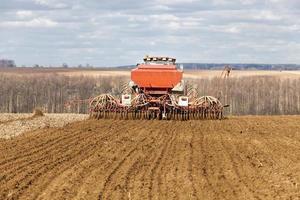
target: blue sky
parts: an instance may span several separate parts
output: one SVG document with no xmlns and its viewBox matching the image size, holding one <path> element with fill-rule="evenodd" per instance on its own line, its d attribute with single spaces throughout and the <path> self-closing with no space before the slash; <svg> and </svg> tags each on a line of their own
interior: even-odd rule
<svg viewBox="0 0 300 200">
<path fill-rule="evenodd" d="M 30 65 L 38 64 L 48 66 L 58 66 L 65 62 L 70 65 L 89 64 L 96 66 L 113 66 L 139 63 L 144 55 L 163 55 L 176 57 L 179 62 L 247 63 L 300 63 L 300 0 L 156 0 L 150 1 L 128 0 L 1 0 L 0 7 L 0 58 L 7 58 L 14 59 L 18 65 Z"/>
</svg>

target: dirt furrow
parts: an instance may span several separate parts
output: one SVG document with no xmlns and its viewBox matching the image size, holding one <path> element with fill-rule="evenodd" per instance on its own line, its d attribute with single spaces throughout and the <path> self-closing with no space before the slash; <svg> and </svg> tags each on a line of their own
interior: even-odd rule
<svg viewBox="0 0 300 200">
<path fill-rule="evenodd" d="M 200 150 L 201 154 L 200 155 L 201 160 L 202 161 L 198 160 L 198 165 L 202 166 L 201 170 L 201 174 L 204 178 L 205 181 L 203 186 L 202 186 L 205 190 L 201 192 L 204 198 L 223 199 L 230 199 L 229 196 L 236 197 L 235 190 L 229 181 L 228 181 L 224 170 L 228 168 L 226 164 L 227 160 L 224 156 L 223 148 L 219 140 L 219 134 L 213 128 L 212 124 L 219 127 L 219 121 L 215 122 L 210 121 L 206 121 L 203 127 L 197 129 L 201 130 L 200 134 Z M 205 193 L 204 191 L 208 189 Z M 203 184 L 203 182 L 200 183 Z"/>
<path fill-rule="evenodd" d="M 44 138 L 46 137 L 42 134 L 35 134 L 38 132 L 38 133 L 42 133 L 44 131 L 37 131 L 36 133 L 35 131 L 33 137 L 30 133 L 26 135 L 17 137 L 13 140 L 11 141 L 10 146 L 6 146 L 6 151 L 8 151 L 3 159 L 0 158 L 0 160 L 1 160 L 5 159 L 5 161 L 0 163 L 0 165 L 6 164 L 5 163 L 5 162 L 9 162 L 34 154 L 41 151 L 41 150 L 49 148 L 50 145 L 52 147 L 56 145 L 61 146 L 62 146 L 61 141 L 65 142 L 66 139 L 71 140 L 78 136 L 78 135 L 82 135 L 82 130 L 76 130 L 75 133 L 71 130 L 58 128 L 53 128 L 49 129 L 45 129 L 47 130 L 47 139 Z M 62 130 L 64 130 L 63 134 Z M 105 127 L 105 124 L 104 126 L 101 127 Z"/>
<path fill-rule="evenodd" d="M 108 190 L 107 188 L 109 184 L 111 184 L 113 176 L 114 176 L 119 169 L 124 163 L 131 155 L 132 154 L 136 151 L 136 147 L 135 147 L 131 149 L 119 163 L 117 163 L 116 167 L 111 171 L 106 179 L 104 184 L 103 189 L 99 194 L 98 199 L 101 200 L 105 198 L 106 196 L 106 199 L 110 198 L 109 192 L 108 194 Z"/>
<path fill-rule="evenodd" d="M 147 162 L 148 155 L 150 155 L 156 150 L 152 146 L 156 143 L 160 136 L 152 133 L 152 129 L 143 129 L 143 128 L 131 135 L 125 135 L 133 139 L 127 142 L 127 140 L 120 146 L 116 149 L 114 145 L 114 151 L 109 151 L 109 156 L 105 152 L 103 153 L 102 166 L 99 162 L 99 167 L 95 169 L 91 168 L 89 176 L 85 180 L 83 186 L 79 188 L 79 191 L 76 199 L 87 197 L 90 199 L 95 199 L 99 194 L 92 191 L 97 191 L 100 187 L 104 185 L 107 180 L 109 173 L 102 173 L 106 171 L 111 171 L 115 166 L 116 168 L 116 163 L 124 158 L 124 153 L 128 152 L 128 148 L 129 149 L 135 146 L 137 147 L 135 153 L 131 154 L 115 172 L 113 176 L 111 176 L 110 182 L 106 184 L 106 188 L 103 196 L 113 193 L 113 196 L 109 198 L 115 198 L 119 199 L 126 198 L 130 195 L 136 197 L 138 189 L 132 185 L 137 176 L 139 176 L 145 166 Z M 92 187 L 86 183 L 93 183 Z M 108 160 L 110 162 L 105 162 Z"/>
<path fill-rule="evenodd" d="M 70 160 L 74 159 L 87 148 L 93 148 L 92 144 L 96 139 L 92 136 L 96 133 L 91 133 L 87 130 L 86 134 L 81 131 L 79 138 L 73 138 L 69 143 L 61 144 L 54 150 L 47 151 L 40 154 L 36 155 L 40 162 L 32 162 L 31 167 L 27 169 L 31 171 L 22 170 L 18 173 L 14 173 L 15 179 L 19 180 L 19 182 L 23 183 L 32 183 L 33 179 L 37 178 L 46 171 L 50 169 L 55 167 L 57 164 L 62 165 L 63 162 L 70 162 Z M 74 151 L 74 147 L 75 147 L 81 151 Z M 55 155 L 59 155 L 60 156 L 55 158 Z M 104 136 L 99 139 L 104 139 L 105 133 Z M 22 189 L 23 186 L 17 186 Z M 6 185 L 10 182 L 6 181 Z M 13 183 L 14 180 L 10 181 Z M 27 184 L 25 184 L 25 188 Z M 123 128 L 118 128 L 121 129 Z M 31 165 L 26 165 L 29 166 Z"/>
<path fill-rule="evenodd" d="M 140 172 L 137 170 L 141 170 L 141 168 L 145 166 L 145 158 L 149 156 L 152 152 L 150 152 L 154 150 L 152 146 L 156 142 L 159 137 L 158 134 L 155 138 L 151 138 L 150 142 L 146 144 L 139 145 L 142 150 L 143 153 L 141 153 L 139 154 L 137 159 L 131 159 L 135 161 L 134 162 L 126 173 L 125 177 L 124 190 L 123 195 L 122 193 L 121 199 L 131 199 L 132 197 L 133 196 L 137 194 L 138 188 L 135 188 L 131 183 L 136 180 L 137 174 Z M 151 130 L 151 132 L 153 131 L 155 130 Z M 144 136 L 147 137 L 147 136 L 148 135 Z"/>
<path fill-rule="evenodd" d="M 87 174 L 82 174 L 81 180 L 78 182 L 79 188 L 75 189 L 77 190 L 76 199 L 81 199 L 83 195 L 90 199 L 94 199 L 99 195 L 97 191 L 102 184 L 103 186 L 110 176 L 110 181 L 106 183 L 105 193 L 109 193 L 111 188 L 113 188 L 115 183 L 114 180 L 115 178 L 126 179 L 129 172 L 136 161 L 134 157 L 129 158 L 131 159 L 126 159 L 122 165 L 120 165 L 119 161 L 122 160 L 122 156 L 124 156 L 124 153 L 128 152 L 128 147 L 137 143 L 139 138 L 138 134 L 132 136 L 132 140 L 125 139 L 129 136 L 127 133 L 122 133 L 125 135 L 124 137 L 120 136 L 118 140 L 113 143 L 109 143 L 103 148 L 97 150 L 97 156 L 83 162 L 80 166 L 82 167 L 86 167 Z M 112 172 L 112 170 L 119 162 L 119 167 Z M 121 184 L 122 188 L 126 187 L 122 179 Z M 74 169 L 73 173 L 78 174 L 78 169 Z M 58 188 L 60 182 L 55 183 Z M 86 183 L 93 183 L 92 186 Z M 119 144 L 117 147 L 114 143 Z M 132 161 L 132 165 L 128 162 Z M 140 157 L 136 156 L 137 160 Z M 126 167 L 122 168 L 123 164 Z M 77 181 L 76 178 L 73 182 Z M 65 176 L 69 175 L 67 173 Z"/>
<path fill-rule="evenodd" d="M 50 140 L 46 142 L 41 145 L 37 145 L 36 147 L 24 147 L 23 153 L 19 153 L 18 151 L 17 156 L 10 158 L 9 158 L 1 163 L 0 164 L 0 170 L 4 170 L 11 169 L 12 166 L 18 166 L 18 168 L 12 170 L 21 170 L 25 167 L 40 161 L 43 159 L 42 155 L 48 155 L 48 153 L 58 151 L 62 147 L 66 148 L 67 147 L 74 144 L 71 143 L 73 142 L 78 143 L 78 142 L 82 136 L 82 131 L 78 131 L 71 135 L 66 135 L 63 137 L 58 137 Z M 90 135 L 85 135 L 86 138 Z M 32 157 L 35 157 L 39 159 L 35 159 Z"/>
<path fill-rule="evenodd" d="M 142 159 L 144 156 L 140 154 L 140 151 L 143 146 L 149 146 L 147 145 L 154 143 L 153 138 L 149 137 L 145 133 L 149 131 L 150 130 L 147 131 L 142 131 L 138 132 L 139 137 L 138 135 L 139 140 L 135 142 L 135 144 L 126 144 L 123 151 L 127 151 L 129 148 L 129 146 L 133 146 L 130 152 L 122 158 L 113 169 L 111 173 L 106 178 L 103 188 L 98 197 L 98 199 L 102 199 L 106 197 L 110 199 L 119 199 L 124 198 L 126 193 L 129 195 L 130 194 L 135 192 L 133 190 L 131 193 L 124 188 L 128 187 L 126 184 L 130 181 L 131 177 L 128 177 L 128 174 L 132 174 L 134 170 L 132 166 L 136 165 L 136 160 Z M 119 180 L 123 180 L 121 182 L 119 181 L 115 181 L 115 179 Z M 151 127 L 150 129 L 151 132 Z"/>
<path fill-rule="evenodd" d="M 191 134 L 191 138 L 189 143 L 189 147 L 188 153 L 189 151 L 188 169 L 188 176 L 189 180 L 191 183 L 191 187 L 192 191 L 191 195 L 191 199 L 195 199 L 193 198 L 199 199 L 198 193 L 196 189 L 196 184 L 195 179 L 196 173 L 194 165 L 196 164 L 194 162 L 195 158 L 195 154 L 194 149 L 196 148 L 192 145 L 195 145 L 195 138 L 197 137 L 196 133 L 197 134 L 195 123 L 196 122 L 190 122 Z"/>
<path fill-rule="evenodd" d="M 105 130 L 105 132 L 100 135 L 97 135 L 97 138 L 94 138 L 95 144 L 91 148 L 87 148 L 85 154 L 76 162 L 71 165 L 72 167 L 65 167 L 58 176 L 53 177 L 53 181 L 44 183 L 45 187 L 44 186 L 43 191 L 49 187 L 53 188 L 57 188 L 58 190 L 63 192 L 68 191 L 73 191 L 72 194 L 67 196 L 72 197 L 77 195 L 77 191 L 81 184 L 84 180 L 90 173 L 92 171 L 104 162 L 97 163 L 101 157 L 99 154 L 102 151 L 107 151 L 111 148 L 112 149 L 114 145 L 108 143 L 116 142 L 120 141 L 125 138 L 122 136 L 122 132 L 119 130 L 126 131 L 128 130 L 120 126 L 117 126 L 113 129 Z M 73 174 L 72 181 L 78 183 L 73 187 L 60 187 L 65 183 L 64 177 L 68 178 L 68 174 Z M 48 199 L 51 197 L 55 196 L 59 197 L 57 192 L 53 193 L 44 193 L 38 199 Z M 89 173 L 85 173 L 87 172 L 82 169 L 89 169 Z M 62 195 L 68 195 L 66 193 L 59 193 Z M 79 164 L 80 168 L 77 168 Z M 77 167 L 73 167 L 74 165 Z M 76 176 L 73 175 L 76 174 Z M 102 160 L 103 162 L 103 157 Z"/>
<path fill-rule="evenodd" d="M 174 123 L 174 125 L 168 129 L 165 129 L 165 132 L 160 133 L 165 135 L 165 140 L 164 145 L 154 163 L 154 165 L 150 170 L 150 180 L 149 195 L 149 199 L 156 199 L 165 195 L 167 191 L 163 191 L 165 193 L 162 193 L 163 183 L 162 177 L 164 172 L 165 175 L 164 167 L 165 168 L 166 167 L 166 163 L 169 159 L 173 159 L 172 154 L 170 153 L 174 153 L 174 148 L 173 148 L 176 142 L 176 140 L 177 134 L 175 130 L 178 128 L 178 124 Z M 174 178 L 174 182 L 176 182 L 176 178 Z"/>
<path fill-rule="evenodd" d="M 14 198 L 19 196 L 23 194 L 24 190 L 27 189 L 42 176 L 43 176 L 50 171 L 53 170 L 58 167 L 60 168 L 57 172 L 61 170 L 61 166 L 66 164 L 63 163 L 69 163 L 71 164 L 66 167 L 72 166 L 71 165 L 72 160 L 79 158 L 83 155 L 85 154 L 85 152 L 95 147 L 92 143 L 90 143 L 86 145 L 82 145 L 78 147 L 79 151 L 74 151 L 74 149 L 70 150 L 69 149 L 70 146 L 66 146 L 66 148 L 61 150 L 65 152 L 60 152 L 61 155 L 53 160 L 50 158 L 50 156 L 43 159 L 43 163 L 37 163 L 36 167 L 31 168 L 30 171 L 26 171 L 21 173 L 22 174 L 16 174 L 18 180 L 17 184 L 16 191 L 14 191 Z M 77 143 L 73 143 L 74 146 Z M 23 174 L 23 176 L 19 175 Z M 52 162 L 48 162 L 51 161 L 52 160 Z"/>
<path fill-rule="evenodd" d="M 226 120 L 213 121 L 209 120 L 203 121 L 111 120 L 92 120 L 71 124 L 62 128 L 47 128 L 25 134 L 9 140 L 0 140 L 0 199 L 40 199 L 142 199 L 267 199 L 300 199 L 299 187 L 300 183 L 300 147 L 299 125 L 300 117 L 295 116 L 269 117 L 247 117 L 233 117 Z"/>
<path fill-rule="evenodd" d="M 79 144 L 79 143 L 83 137 L 83 135 L 80 131 L 75 134 L 77 136 L 73 137 L 67 137 L 63 140 L 60 140 L 52 146 L 47 146 L 38 151 L 34 151 L 29 154 L 24 155 L 24 159 L 23 157 L 18 157 L 22 159 L 17 159 L 17 161 L 13 160 L 12 161 L 7 163 L 2 169 L 2 171 L 8 174 L 14 174 L 11 176 L 7 175 L 5 181 L 7 182 L 12 179 L 16 176 L 21 176 L 19 175 L 28 173 L 31 174 L 35 170 L 34 166 L 38 166 L 35 168 L 40 168 L 40 165 L 47 166 L 53 155 L 61 153 L 62 156 L 65 152 L 67 150 L 75 145 Z M 86 139 L 93 136 L 92 134 L 85 134 L 84 137 Z M 28 172 L 27 171 L 28 166 L 31 166 L 30 170 L 32 171 Z"/>
<path fill-rule="evenodd" d="M 130 191 L 129 191 L 131 200 L 132 199 L 140 199 L 138 198 L 147 199 L 147 197 L 148 199 L 151 182 L 151 171 L 156 161 L 158 156 L 161 152 L 162 149 L 165 144 L 165 134 L 161 134 L 161 131 L 156 130 L 152 130 L 147 134 L 151 134 L 155 137 L 150 137 L 152 138 L 152 142 L 147 145 L 142 146 L 142 156 L 140 164 L 139 162 L 139 166 L 138 170 L 135 170 L 134 177 L 133 175 L 130 179 L 129 185 Z"/>
</svg>

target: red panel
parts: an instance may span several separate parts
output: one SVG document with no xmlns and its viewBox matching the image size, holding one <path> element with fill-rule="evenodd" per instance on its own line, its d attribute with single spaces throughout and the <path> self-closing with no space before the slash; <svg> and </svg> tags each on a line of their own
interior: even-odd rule
<svg viewBox="0 0 300 200">
<path fill-rule="evenodd" d="M 135 82 L 139 87 L 152 88 L 162 88 L 171 89 L 175 87 L 182 79 L 182 76 L 183 72 L 181 71 L 176 70 L 176 66 L 172 65 L 141 65 L 136 69 L 132 70 L 131 75 L 131 80 Z"/>
<path fill-rule="evenodd" d="M 148 65 L 142 64 L 138 66 L 138 69 L 157 69 L 166 70 L 170 70 L 170 69 L 172 70 L 176 70 L 176 66 L 174 65 Z"/>
</svg>

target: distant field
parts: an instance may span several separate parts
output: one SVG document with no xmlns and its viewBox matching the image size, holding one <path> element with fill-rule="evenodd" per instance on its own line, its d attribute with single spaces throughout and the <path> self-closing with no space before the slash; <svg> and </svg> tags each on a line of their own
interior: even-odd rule
<svg viewBox="0 0 300 200">
<path fill-rule="evenodd" d="M 114 76 L 112 77 L 119 76 L 130 76 L 130 70 L 123 70 L 111 68 L 85 69 L 71 68 L 67 69 L 61 68 L 16 68 L 12 69 L 0 69 L 0 73 L 7 74 L 29 75 L 32 74 L 38 75 L 39 74 L 55 74 L 71 76 L 95 76 L 93 77 L 102 76 Z M 257 76 L 269 76 L 287 78 L 300 78 L 300 71 L 275 71 L 253 70 L 235 70 L 231 72 L 230 76 L 233 77 Z M 221 76 L 222 70 L 187 70 L 183 73 L 185 78 L 212 78 Z"/>
<path fill-rule="evenodd" d="M 300 78 L 300 71 L 274 71 L 254 70 L 248 71 L 244 70 L 235 70 L 230 73 L 230 77 L 237 77 L 256 76 L 269 76 L 287 78 Z M 220 77 L 222 73 L 222 71 L 218 70 L 187 70 L 189 71 L 185 71 L 185 77 L 188 78 L 197 78 L 202 77 L 207 78 Z"/>
</svg>

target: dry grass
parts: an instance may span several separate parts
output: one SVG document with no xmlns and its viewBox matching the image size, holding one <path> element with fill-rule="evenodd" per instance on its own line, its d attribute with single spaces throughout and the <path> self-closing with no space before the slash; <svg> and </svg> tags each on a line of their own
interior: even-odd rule
<svg viewBox="0 0 300 200">
<path fill-rule="evenodd" d="M 275 71 L 255 70 L 234 70 L 230 72 L 230 77 L 235 78 L 243 77 L 262 76 L 274 77 L 285 78 L 300 78 L 300 71 Z M 185 71 L 184 76 L 186 78 L 191 78 L 195 79 L 200 78 L 210 78 L 221 77 L 222 71 L 220 70 L 189 70 Z"/>
<path fill-rule="evenodd" d="M 2 113 L 0 116 L 0 138 L 7 139 L 17 136 L 26 132 L 44 128 L 57 127 L 62 127 L 68 124 L 76 121 L 80 121 L 88 119 L 88 115 L 78 114 L 44 114 L 39 110 L 37 114 L 38 117 L 34 117 L 30 114 L 14 114 Z"/>
<path fill-rule="evenodd" d="M 53 74 L 69 76 L 71 77 L 82 76 L 99 77 L 97 76 L 108 77 L 116 77 L 121 76 L 126 77 L 130 77 L 130 70 L 124 70 L 108 68 L 107 69 L 103 68 L 95 69 L 83 69 L 71 68 L 67 69 L 55 68 L 44 68 L 46 69 L 40 68 L 37 69 L 33 68 L 16 68 L 14 69 L 0 69 L 0 72 L 4 74 L 19 75 L 19 76 L 30 75 Z M 266 76 L 288 78 L 300 78 L 300 71 L 277 71 L 255 70 L 233 70 L 230 75 L 232 77 L 260 76 Z M 185 70 L 184 74 L 184 78 L 191 78 L 195 79 L 200 78 L 213 78 L 221 76 L 222 70 Z"/>
</svg>

